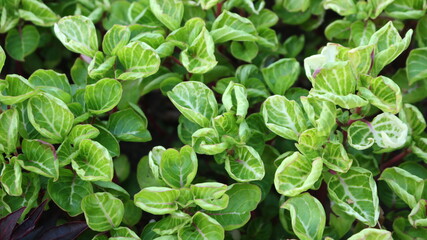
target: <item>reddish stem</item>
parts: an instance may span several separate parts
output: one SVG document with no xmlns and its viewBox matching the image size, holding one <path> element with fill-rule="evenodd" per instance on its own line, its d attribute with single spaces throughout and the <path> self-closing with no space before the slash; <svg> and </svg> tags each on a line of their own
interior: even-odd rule
<svg viewBox="0 0 427 240">
<path fill-rule="evenodd" d="M 405 149 L 404 151 L 395 156 L 391 159 L 388 161 L 384 163 L 380 166 L 380 169 L 383 170 L 389 167 L 396 165 L 404 159 L 408 154 L 412 152 L 412 150 L 410 149 Z"/>
<path fill-rule="evenodd" d="M 217 17 L 221 14 L 222 10 L 223 2 L 219 2 L 216 7 L 215 17 L 216 16 Z"/>
<path fill-rule="evenodd" d="M 170 56 L 171 59 L 176 63 L 182 66 L 183 66 L 183 65 L 180 60 L 173 56 Z"/>
</svg>

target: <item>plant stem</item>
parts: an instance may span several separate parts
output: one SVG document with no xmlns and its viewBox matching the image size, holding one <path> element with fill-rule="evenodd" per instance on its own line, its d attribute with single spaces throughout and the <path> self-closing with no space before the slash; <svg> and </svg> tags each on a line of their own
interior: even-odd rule
<svg viewBox="0 0 427 240">
<path fill-rule="evenodd" d="M 396 165 L 404 159 L 408 154 L 412 152 L 412 150 L 408 148 L 406 149 L 388 161 L 383 163 L 380 167 L 381 170 L 383 170 L 388 167 L 390 167 Z"/>
</svg>

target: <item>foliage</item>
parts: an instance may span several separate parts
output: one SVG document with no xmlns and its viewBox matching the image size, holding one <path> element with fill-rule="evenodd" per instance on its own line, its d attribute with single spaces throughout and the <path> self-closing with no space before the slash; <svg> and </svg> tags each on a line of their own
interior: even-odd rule
<svg viewBox="0 0 427 240">
<path fill-rule="evenodd" d="M 76 237 L 83 231 L 82 239 L 358 239 L 413 239 L 425 237 L 427 224 L 426 208 L 427 150 L 425 92 L 427 88 L 427 4 L 425 0 L 274 0 L 196 0 L 192 1 L 170 0 L 97 0 L 59 1 L 14 0 L 0 2 L 0 32 L 3 36 L 0 51 L 0 211 L 0 235 L 2 239 Z M 58 216 L 46 225 L 36 223 L 42 213 L 47 208 Z"/>
</svg>

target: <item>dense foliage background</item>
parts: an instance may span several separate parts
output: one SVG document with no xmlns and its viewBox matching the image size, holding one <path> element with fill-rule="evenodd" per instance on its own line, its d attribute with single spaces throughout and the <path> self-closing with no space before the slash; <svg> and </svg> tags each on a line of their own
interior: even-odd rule
<svg viewBox="0 0 427 240">
<path fill-rule="evenodd" d="M 427 168 L 426 104 L 427 78 L 427 4 L 425 0 L 256 0 L 199 0 L 191 1 L 169 0 L 71 0 L 64 1 L 0 0 L 0 70 L 0 218 L 0 239 L 235 239 L 425 239 L 427 235 L 426 191 Z"/>
</svg>

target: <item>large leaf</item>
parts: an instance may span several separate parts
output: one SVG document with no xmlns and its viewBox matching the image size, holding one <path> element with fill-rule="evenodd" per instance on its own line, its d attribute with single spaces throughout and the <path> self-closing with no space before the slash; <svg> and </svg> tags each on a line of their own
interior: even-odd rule
<svg viewBox="0 0 427 240">
<path fill-rule="evenodd" d="M 376 78 L 366 75 L 360 77 L 361 82 L 363 87 L 359 87 L 359 94 L 373 105 L 385 112 L 389 112 L 393 114 L 397 114 L 402 107 L 402 96 L 401 91 L 398 85 L 392 80 L 386 77 L 382 76 Z"/>
<path fill-rule="evenodd" d="M 19 14 L 21 18 L 25 19 L 26 21 L 30 21 L 32 22 L 36 25 L 48 27 L 49 26 L 53 26 L 54 23 L 58 20 L 58 16 L 47 6 L 42 2 L 35 0 L 23 0 L 21 1 L 22 7 L 19 11 Z"/>
<path fill-rule="evenodd" d="M 289 209 L 290 213 L 292 222 L 292 228 L 294 232 L 300 239 L 305 240 L 313 239 L 318 240 L 322 239 L 323 232 L 325 227 L 326 220 L 325 211 L 320 201 L 313 197 L 309 193 L 305 193 L 289 199 L 280 207 L 282 208 Z"/>
<path fill-rule="evenodd" d="M 99 143 L 95 141 L 88 139 L 83 139 L 78 146 L 79 152 L 77 157 L 71 161 L 73 169 L 75 170 L 80 178 L 87 181 L 112 181 L 114 171 L 113 166 L 113 161 L 107 149 Z"/>
<path fill-rule="evenodd" d="M 24 139 L 22 143 L 22 151 L 24 154 L 19 156 L 19 162 L 22 168 L 35 173 L 57 180 L 59 175 L 59 165 L 54 146 L 46 142 L 39 140 L 32 140 Z"/>
<path fill-rule="evenodd" d="M 194 202 L 203 209 L 213 211 L 221 210 L 227 207 L 229 199 L 228 195 L 224 193 L 227 191 L 227 187 L 225 184 L 214 182 L 209 182 L 205 183 L 201 183 L 197 184 L 191 186 L 191 192 L 194 198 Z"/>
<path fill-rule="evenodd" d="M 328 181 L 328 191 L 330 199 L 336 203 L 338 208 L 351 216 L 372 227 L 376 225 L 378 220 L 380 211 L 379 208 L 379 203 L 376 184 L 370 171 L 359 167 L 353 167 L 347 173 L 331 175 Z"/>
<path fill-rule="evenodd" d="M 285 58 L 275 62 L 267 67 L 262 69 L 262 73 L 265 81 L 267 85 L 274 94 L 282 95 L 294 84 L 297 79 L 300 72 L 300 65 L 296 59 L 290 58 Z"/>
<path fill-rule="evenodd" d="M 88 195 L 82 199 L 81 207 L 84 213 L 86 221 L 89 227 L 93 230 L 102 232 L 119 226 L 122 220 L 124 212 L 124 206 L 121 200 L 106 192 L 101 192 Z"/>
<path fill-rule="evenodd" d="M 71 87 L 66 75 L 58 73 L 52 70 L 39 69 L 32 73 L 28 80 L 28 81 L 32 86 L 37 87 L 52 87 L 57 91 L 63 91 L 66 93 L 71 93 Z"/>
<path fill-rule="evenodd" d="M 281 163 L 277 169 L 275 175 L 274 180 L 274 184 L 278 192 L 283 195 L 288 196 L 295 196 L 311 188 L 321 175 L 322 172 L 323 162 L 322 158 L 316 158 L 312 160 L 306 157 L 298 152 L 296 152 L 291 155 L 285 158 Z"/>
<path fill-rule="evenodd" d="M 27 110 L 29 120 L 36 130 L 42 135 L 47 138 L 54 143 L 62 142 L 68 133 L 71 129 L 73 125 L 74 116 L 65 104 L 60 100 L 47 94 L 39 94 L 41 95 L 33 96 L 28 102 Z"/>
<path fill-rule="evenodd" d="M 399 114 L 399 118 L 408 125 L 409 128 L 412 135 L 418 135 L 423 133 L 427 125 L 423 115 L 420 110 L 416 107 L 410 104 L 404 104 L 402 111 Z"/>
<path fill-rule="evenodd" d="M 266 126 L 273 132 L 282 137 L 287 139 L 298 140 L 298 137 L 307 127 L 303 113 L 303 112 L 297 102 L 290 100 L 283 96 L 276 95 L 270 97 L 266 99 L 262 106 L 262 113 Z"/>
<path fill-rule="evenodd" d="M 426 4 L 424 0 L 415 0 L 411 1 L 403 0 L 394 0 L 391 4 L 387 6 L 386 11 L 387 15 L 388 15 L 394 18 L 403 20 L 406 19 L 416 19 L 420 18 L 425 15 L 426 5 L 424 4 Z"/>
<path fill-rule="evenodd" d="M 80 53 L 92 57 L 94 56 L 98 49 L 98 41 L 95 27 L 91 20 L 84 16 L 75 15 L 77 16 L 68 16 L 63 18 L 56 23 L 54 27 L 54 30 L 57 37 L 67 49 L 73 52 Z"/>
<path fill-rule="evenodd" d="M 417 49 L 413 49 L 410 53 L 406 61 L 407 69 L 407 75 L 409 82 L 410 86 L 411 85 L 418 81 L 423 80 L 427 78 L 427 48 L 419 48 Z"/>
<path fill-rule="evenodd" d="M 118 81 L 114 79 L 110 79 L 106 78 L 86 87 L 84 98 L 86 103 L 87 108 L 94 114 L 101 114 L 111 110 L 118 104 L 122 95 L 122 86 Z"/>
<path fill-rule="evenodd" d="M 249 146 L 237 146 L 227 153 L 225 160 L 225 168 L 228 173 L 230 177 L 237 181 L 241 182 L 245 182 L 259 180 L 263 179 L 265 173 L 264 164 L 260 156 L 256 150 Z"/>
<path fill-rule="evenodd" d="M 178 28 L 179 28 L 182 19 L 184 14 L 184 5 L 182 1 L 178 0 L 152 0 L 154 1 L 150 1 L 150 8 L 153 13 L 159 21 L 163 23 L 168 29 L 172 31 Z"/>
<path fill-rule="evenodd" d="M 132 104 L 130 104 L 131 108 L 125 109 L 114 113 L 110 116 L 107 127 L 112 134 L 119 140 L 133 142 L 146 142 L 151 140 L 151 136 L 147 128 L 148 122 L 144 114 L 139 107 Z"/>
<path fill-rule="evenodd" d="M 151 75 L 157 72 L 159 68 L 160 64 L 160 58 L 153 48 L 144 42 L 134 41 L 116 51 L 120 62 L 123 66 L 125 71 L 118 76 L 119 79 L 124 80 L 134 80 L 146 77 Z"/>
<path fill-rule="evenodd" d="M 198 166 L 197 157 L 192 147 L 188 146 L 183 146 L 178 153 L 178 151 L 174 149 L 169 149 L 163 152 L 161 158 L 159 169 L 163 180 L 171 187 L 176 188 L 188 187 L 191 183 L 196 175 Z"/>
<path fill-rule="evenodd" d="M 250 20 L 239 15 L 225 10 L 222 13 L 214 22 L 212 26 L 211 33 L 215 43 L 220 43 L 232 40 L 237 41 L 257 41 L 257 32 L 254 25 Z"/>
<path fill-rule="evenodd" d="M 210 119 L 216 116 L 218 111 L 218 107 L 217 102 L 213 93 L 206 85 L 200 82 L 195 82 L 191 81 L 189 82 L 183 82 L 175 86 L 172 91 L 168 92 L 168 97 L 179 111 L 188 119 L 193 122 L 203 127 L 208 127 L 210 124 Z"/>
<path fill-rule="evenodd" d="M 16 151 L 16 149 L 18 142 L 18 138 L 19 114 L 17 110 L 15 109 L 9 109 L 11 110 L 7 110 L 0 114 L 0 153 L 10 154 Z"/>
<path fill-rule="evenodd" d="M 102 48 L 105 54 L 110 55 L 116 55 L 117 51 L 129 43 L 131 32 L 128 26 L 114 25 L 113 27 L 109 29 L 105 35 L 104 35 L 102 43 Z"/>
<path fill-rule="evenodd" d="M 74 216 L 78 215 L 82 213 L 81 204 L 83 198 L 88 195 L 93 193 L 92 183 L 88 182 L 81 179 L 69 170 L 64 169 L 60 171 L 60 178 L 56 181 L 50 180 L 47 186 L 47 190 L 51 199 L 62 209 L 67 212 L 70 216 Z"/>
<path fill-rule="evenodd" d="M 216 220 L 201 212 L 197 212 L 192 218 L 192 224 L 186 227 L 181 228 L 178 232 L 179 239 L 192 239 L 196 240 L 215 239 L 224 239 L 224 230 L 222 226 Z"/>
<path fill-rule="evenodd" d="M 388 185 L 395 193 L 400 198 L 406 203 L 409 207 L 414 208 L 418 202 L 422 197 L 424 186 L 424 180 L 420 178 L 401 168 L 395 167 L 391 167 L 393 168 L 388 168 L 383 171 L 379 179 L 385 181 Z"/>
<path fill-rule="evenodd" d="M 178 209 L 177 202 L 180 192 L 179 190 L 163 187 L 148 187 L 135 194 L 134 198 L 135 204 L 138 207 L 149 213 L 158 215 L 162 215 L 176 211 Z"/>
<path fill-rule="evenodd" d="M 38 31 L 34 26 L 30 25 L 26 25 L 20 32 L 16 29 L 10 30 L 7 35 L 6 40 L 5 48 L 8 54 L 13 58 L 19 61 L 24 61 L 26 56 L 27 56 L 36 50 L 40 39 L 40 35 Z"/>
</svg>

